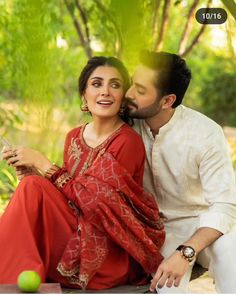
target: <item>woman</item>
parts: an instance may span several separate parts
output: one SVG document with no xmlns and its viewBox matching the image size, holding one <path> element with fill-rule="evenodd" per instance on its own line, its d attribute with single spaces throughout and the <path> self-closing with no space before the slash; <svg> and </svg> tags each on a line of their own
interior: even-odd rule
<svg viewBox="0 0 236 295">
<path fill-rule="evenodd" d="M 146 283 L 149 274 L 155 270 L 162 259 L 159 250 L 164 241 L 163 225 L 158 215 L 158 208 L 150 195 L 141 188 L 144 168 L 145 152 L 141 138 L 124 121 L 124 94 L 129 84 L 128 72 L 118 59 L 111 57 L 92 57 L 84 68 L 79 79 L 79 90 L 84 104 L 82 109 L 91 113 L 93 121 L 70 131 L 66 138 L 64 152 L 64 166 L 60 168 L 53 164 L 38 151 L 17 147 L 5 150 L 4 157 L 10 165 L 14 166 L 21 181 L 3 216 L 0 220 L 0 283 L 15 283 L 19 273 L 26 269 L 36 270 L 44 281 L 60 282 L 64 286 L 97 289 L 110 288 L 121 284 L 134 283 L 139 284 Z M 25 176 L 34 170 L 40 170 L 43 176 Z"/>
</svg>

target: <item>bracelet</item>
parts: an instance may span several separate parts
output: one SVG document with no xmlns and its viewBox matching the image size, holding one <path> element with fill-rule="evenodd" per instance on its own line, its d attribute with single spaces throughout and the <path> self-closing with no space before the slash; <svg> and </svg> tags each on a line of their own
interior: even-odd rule
<svg viewBox="0 0 236 295">
<path fill-rule="evenodd" d="M 51 166 L 45 170 L 44 171 L 44 177 L 48 179 L 51 178 L 51 177 L 56 171 L 60 169 L 59 165 L 58 167 L 54 162 L 52 165 L 53 166 Z"/>
</svg>

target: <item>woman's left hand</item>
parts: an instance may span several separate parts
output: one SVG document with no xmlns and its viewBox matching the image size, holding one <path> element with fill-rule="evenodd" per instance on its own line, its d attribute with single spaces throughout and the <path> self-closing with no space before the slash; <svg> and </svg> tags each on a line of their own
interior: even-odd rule
<svg viewBox="0 0 236 295">
<path fill-rule="evenodd" d="M 21 166 L 28 167 L 32 167 L 37 169 L 41 171 L 44 171 L 47 167 L 51 165 L 51 163 L 43 154 L 36 150 L 30 148 L 24 147 L 10 147 L 12 148 L 5 149 L 3 152 L 3 159 L 7 161 L 7 164 L 16 168 Z"/>
</svg>

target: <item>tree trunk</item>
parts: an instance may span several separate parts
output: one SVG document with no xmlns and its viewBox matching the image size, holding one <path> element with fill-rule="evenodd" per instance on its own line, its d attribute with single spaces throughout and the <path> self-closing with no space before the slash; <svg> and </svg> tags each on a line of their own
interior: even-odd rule
<svg viewBox="0 0 236 295">
<path fill-rule="evenodd" d="M 86 54 L 88 58 L 91 58 L 92 56 L 92 48 L 91 50 L 89 39 L 85 36 L 84 35 L 82 28 L 79 22 L 75 16 L 74 14 L 75 6 L 67 0 L 64 0 L 66 6 L 69 13 L 71 17 L 77 33 L 79 37 L 80 42 L 85 51 Z"/>
<path fill-rule="evenodd" d="M 201 36 L 206 28 L 207 25 L 203 24 L 200 29 L 196 36 L 195 36 L 190 44 L 183 52 L 179 53 L 181 55 L 179 56 L 185 57 L 193 48 L 198 42 Z M 207 8 L 209 8 L 211 4 L 212 0 L 208 0 L 207 4 Z"/>
<path fill-rule="evenodd" d="M 185 27 L 182 34 L 179 45 L 179 47 L 178 51 L 179 55 L 183 55 L 181 54 L 185 51 L 188 39 L 189 39 L 189 36 L 192 30 L 193 25 L 195 18 L 194 19 L 195 10 L 199 2 L 199 0 L 194 0 L 189 10 L 186 22 Z"/>
<path fill-rule="evenodd" d="M 171 1 L 172 0 L 164 0 L 163 11 L 162 16 L 162 20 L 160 28 L 159 35 L 156 42 L 154 46 L 154 48 L 156 51 L 160 51 L 162 49 L 164 40 L 164 36 L 167 28 L 168 22 L 168 15 L 169 17 L 168 11 L 170 7 Z"/>
<path fill-rule="evenodd" d="M 222 0 L 223 3 L 229 11 L 236 21 L 236 3 L 232 0 Z"/>
<path fill-rule="evenodd" d="M 119 27 L 115 20 L 109 11 L 105 6 L 100 0 L 94 0 L 98 8 L 100 9 L 101 13 L 105 14 L 106 16 L 110 21 L 113 25 L 116 31 L 117 35 L 117 40 L 115 46 L 116 54 L 118 58 L 120 58 L 122 57 L 123 47 L 123 40 L 121 32 Z"/>
<path fill-rule="evenodd" d="M 156 40 L 158 39 L 158 12 L 161 2 L 161 0 L 155 0 L 153 10 L 154 11 L 152 21 L 152 32 L 153 40 Z M 156 43 L 158 41 L 154 42 Z M 154 46 L 154 44 L 152 45 Z M 152 48 L 154 49 L 156 48 Z"/>
</svg>

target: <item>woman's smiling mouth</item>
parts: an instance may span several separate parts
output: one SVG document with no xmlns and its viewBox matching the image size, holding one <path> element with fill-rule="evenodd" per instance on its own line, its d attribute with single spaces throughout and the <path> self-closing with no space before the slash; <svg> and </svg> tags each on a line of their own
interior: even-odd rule
<svg viewBox="0 0 236 295">
<path fill-rule="evenodd" d="M 105 99 L 97 101 L 97 104 L 104 106 L 109 106 L 113 104 L 113 101 Z"/>
</svg>

